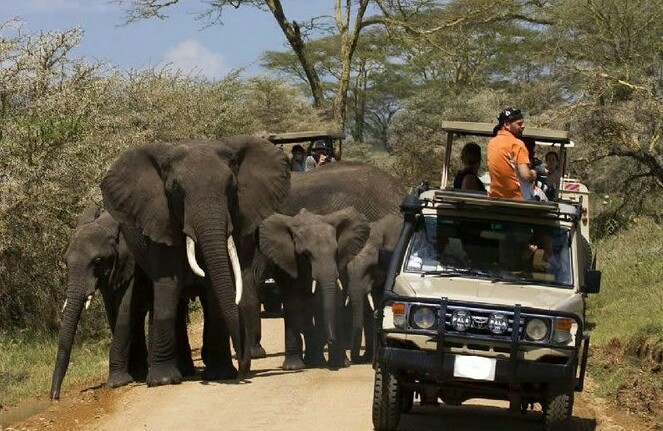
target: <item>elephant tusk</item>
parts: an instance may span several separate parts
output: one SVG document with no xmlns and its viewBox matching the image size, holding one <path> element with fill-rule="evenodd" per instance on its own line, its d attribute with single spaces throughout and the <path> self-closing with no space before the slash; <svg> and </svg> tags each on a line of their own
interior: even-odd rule
<svg viewBox="0 0 663 431">
<path fill-rule="evenodd" d="M 316 291 L 317 281 L 316 279 L 313 279 L 312 284 L 312 288 L 311 286 L 312 292 L 312 294 L 315 294 Z"/>
<path fill-rule="evenodd" d="M 93 297 L 92 293 L 91 295 L 88 296 L 86 301 L 85 304 L 85 309 L 87 310 L 89 308 L 91 301 Z"/>
<path fill-rule="evenodd" d="M 232 269 L 234 275 L 236 295 L 235 302 L 237 306 L 240 302 L 242 297 L 243 291 L 243 284 L 242 277 L 241 268 L 235 244 L 231 234 L 228 238 L 228 251 Z"/>
<path fill-rule="evenodd" d="M 67 299 L 65 299 L 65 300 L 62 307 L 62 312 L 63 314 L 67 305 Z"/>
<path fill-rule="evenodd" d="M 371 292 L 367 293 L 367 298 L 369 306 L 371 310 L 371 311 L 375 311 L 375 307 L 371 293 L 369 293 Z"/>
<path fill-rule="evenodd" d="M 193 272 L 198 276 L 202 278 L 205 278 L 205 273 L 200 267 L 197 262 L 195 254 L 195 242 L 191 237 L 187 236 L 186 239 L 186 243 L 187 259 L 190 266 Z"/>
<path fill-rule="evenodd" d="M 340 280 L 341 279 L 337 279 L 337 284 L 340 290 L 343 291 L 343 286 Z"/>
<path fill-rule="evenodd" d="M 345 300 L 345 307 L 347 307 L 349 305 L 350 301 L 350 299 L 348 295 Z"/>
</svg>

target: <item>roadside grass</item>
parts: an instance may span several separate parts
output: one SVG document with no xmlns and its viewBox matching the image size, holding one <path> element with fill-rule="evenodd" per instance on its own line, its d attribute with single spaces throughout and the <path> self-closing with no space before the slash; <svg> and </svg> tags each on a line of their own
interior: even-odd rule
<svg viewBox="0 0 663 431">
<path fill-rule="evenodd" d="M 48 397 L 58 344 L 57 337 L 50 337 L 25 333 L 9 334 L 1 333 L 0 338 L 0 403 L 5 409 L 24 400 L 35 398 L 43 399 Z M 72 351 L 70 364 L 62 386 L 62 392 L 92 384 L 100 383 L 107 373 L 109 341 L 105 339 L 97 341 L 87 340 L 83 343 L 77 343 Z"/>
<path fill-rule="evenodd" d="M 663 237 L 663 228 L 650 220 L 643 219 L 637 221 L 627 229 L 594 244 L 594 250 L 598 253 L 597 266 L 602 272 L 601 292 L 588 298 L 587 322 L 594 325 L 592 329 L 592 355 L 588 364 L 590 374 L 597 384 L 597 394 L 610 400 L 653 424 L 662 423 L 663 391 L 663 378 L 660 374 L 662 363 L 646 348 L 650 346 L 663 346 Z"/>
<path fill-rule="evenodd" d="M 605 345 L 614 337 L 628 339 L 638 336 L 653 336 L 663 339 L 663 280 L 663 228 L 652 221 L 646 219 L 639 221 L 630 228 L 602 241 L 594 244 L 594 250 L 598 253 L 597 266 L 602 272 L 602 281 L 601 292 L 597 295 L 590 295 L 588 302 L 588 319 L 596 325 L 592 332 L 592 342 L 597 345 Z"/>
</svg>

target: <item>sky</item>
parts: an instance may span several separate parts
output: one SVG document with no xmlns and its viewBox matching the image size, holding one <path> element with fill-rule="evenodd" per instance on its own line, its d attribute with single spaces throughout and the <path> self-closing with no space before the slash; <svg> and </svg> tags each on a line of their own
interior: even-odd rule
<svg viewBox="0 0 663 431">
<path fill-rule="evenodd" d="M 170 16 L 165 20 L 155 19 L 143 20 L 124 26 L 125 16 L 121 7 L 106 0 L 0 0 L 0 23 L 16 16 L 22 20 L 24 29 L 30 32 L 61 30 L 79 27 L 84 31 L 83 41 L 74 54 L 92 62 L 97 60 L 106 61 L 122 69 L 132 69 L 168 65 L 174 69 L 201 74 L 212 79 L 222 77 L 233 69 L 244 69 L 243 75 L 250 76 L 265 72 L 259 67 L 260 55 L 266 50 L 286 50 L 287 44 L 286 39 L 271 13 L 260 11 L 252 7 L 230 8 L 224 9 L 222 25 L 207 26 L 207 21 L 196 20 L 196 14 L 204 10 L 206 6 L 205 0 L 182 0 L 164 11 Z M 282 0 L 285 15 L 291 20 L 307 20 L 314 16 L 333 15 L 333 0 Z"/>
</svg>

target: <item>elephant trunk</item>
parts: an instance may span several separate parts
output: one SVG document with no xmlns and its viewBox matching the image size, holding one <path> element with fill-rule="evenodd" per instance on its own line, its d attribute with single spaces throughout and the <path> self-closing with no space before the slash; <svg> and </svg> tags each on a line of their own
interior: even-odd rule
<svg viewBox="0 0 663 431">
<path fill-rule="evenodd" d="M 336 316 L 340 306 L 341 300 L 340 290 L 337 281 L 339 276 L 335 273 L 326 275 L 317 278 L 318 284 L 318 288 L 322 297 L 323 321 L 327 342 L 331 344 L 338 340 L 337 333 L 337 321 Z"/>
<path fill-rule="evenodd" d="M 67 299 L 63 311 L 63 315 L 59 337 L 59 342 L 55 365 L 53 373 L 50 394 L 51 399 L 56 400 L 60 398 L 61 385 L 69 365 L 70 357 L 74 339 L 78 324 L 87 298 L 84 292 L 78 293 L 71 293 L 67 295 Z M 68 291 L 76 290 L 70 287 Z"/>
<path fill-rule="evenodd" d="M 239 309 L 237 304 L 228 246 L 227 211 L 222 208 L 214 210 L 206 209 L 206 220 L 193 224 L 195 233 L 202 252 L 208 275 L 211 281 L 213 295 L 218 304 L 240 362 L 239 372 L 241 377 L 248 372 L 248 360 L 243 349 L 243 344 L 240 330 Z M 234 276 L 241 277 L 241 273 Z"/>
</svg>

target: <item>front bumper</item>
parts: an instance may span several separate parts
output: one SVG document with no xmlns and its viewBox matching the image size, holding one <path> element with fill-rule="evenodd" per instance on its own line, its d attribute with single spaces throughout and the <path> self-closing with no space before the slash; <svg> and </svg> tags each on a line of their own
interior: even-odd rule
<svg viewBox="0 0 663 431">
<path fill-rule="evenodd" d="M 451 354 L 445 354 L 441 357 L 437 352 L 391 347 L 378 347 L 376 360 L 394 370 L 404 370 L 419 375 L 424 375 L 439 382 L 450 381 L 458 378 L 454 376 L 454 367 L 457 355 Z M 574 378 L 575 364 L 554 364 L 532 361 L 524 361 L 496 358 L 495 383 L 515 384 L 532 383 L 546 383 L 570 381 Z"/>
</svg>

